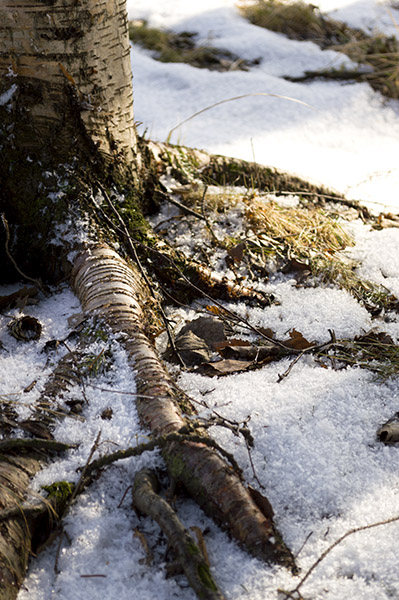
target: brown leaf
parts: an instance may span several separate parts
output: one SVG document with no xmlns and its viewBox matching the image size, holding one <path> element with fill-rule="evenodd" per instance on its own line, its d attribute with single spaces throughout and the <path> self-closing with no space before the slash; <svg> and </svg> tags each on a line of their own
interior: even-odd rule
<svg viewBox="0 0 399 600">
<path fill-rule="evenodd" d="M 210 363 L 206 363 L 198 367 L 194 372 L 202 374 L 212 377 L 213 376 L 221 376 L 228 375 L 233 373 L 242 372 L 247 370 L 252 366 L 252 362 L 237 360 L 228 359 Z"/>
<path fill-rule="evenodd" d="M 175 347 L 186 366 L 192 366 L 201 364 L 210 360 L 211 354 L 209 347 L 205 341 L 191 331 L 187 331 L 184 333 L 180 333 L 175 340 Z M 177 358 L 170 345 L 164 354 L 164 358 L 172 362 L 177 362 Z"/>
<path fill-rule="evenodd" d="M 266 343 L 259 346 L 254 345 L 244 346 L 228 346 L 218 352 L 224 357 L 222 358 L 229 359 L 243 360 L 260 363 L 268 362 L 274 358 L 278 358 L 286 354 L 286 352 L 272 343 Z"/>
<path fill-rule="evenodd" d="M 310 266 L 306 262 L 302 262 L 296 259 L 297 258 L 293 258 L 287 262 L 283 267 L 281 270 L 284 273 L 299 272 L 303 273 L 308 272 L 310 275 Z"/>
<path fill-rule="evenodd" d="M 385 332 L 378 332 L 371 331 L 361 336 L 356 336 L 354 340 L 367 343 L 374 343 L 372 342 L 389 345 L 395 344 L 391 336 Z"/>
<path fill-rule="evenodd" d="M 209 347 L 213 347 L 215 344 L 226 340 L 226 336 L 225 332 L 224 323 L 220 320 L 214 317 L 200 317 L 186 324 L 180 331 L 177 337 L 177 339 L 189 332 L 191 332 L 203 340 Z"/>
<path fill-rule="evenodd" d="M 289 340 L 284 340 L 284 345 L 289 348 L 297 350 L 303 350 L 312 347 L 314 344 L 314 342 L 310 342 L 299 332 L 295 328 L 289 332 L 290 338 Z"/>
<path fill-rule="evenodd" d="M 8 325 L 9 333 L 16 339 L 20 341 L 28 341 L 35 340 L 39 339 L 42 331 L 42 325 L 35 317 L 27 316 L 22 317 L 13 319 Z"/>
<path fill-rule="evenodd" d="M 234 264 L 238 264 L 242 261 L 244 252 L 245 244 L 246 243 L 242 242 L 227 251 L 228 256 Z"/>
<path fill-rule="evenodd" d="M 231 338 L 225 341 L 219 342 L 214 344 L 214 349 L 219 352 L 227 347 L 231 347 L 240 346 L 248 347 L 252 345 L 249 341 Z"/>
<path fill-rule="evenodd" d="M 220 315 L 222 311 L 217 306 L 213 305 L 207 305 L 206 308 L 207 311 L 210 312 L 215 315 Z"/>
<path fill-rule="evenodd" d="M 271 339 L 274 339 L 275 337 L 275 333 L 269 328 L 258 327 L 257 330 L 262 334 L 267 337 Z"/>
</svg>

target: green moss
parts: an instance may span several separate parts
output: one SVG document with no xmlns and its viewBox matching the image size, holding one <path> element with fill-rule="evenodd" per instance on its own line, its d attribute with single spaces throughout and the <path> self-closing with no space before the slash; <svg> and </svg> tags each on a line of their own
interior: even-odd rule
<svg viewBox="0 0 399 600">
<path fill-rule="evenodd" d="M 205 587 L 211 590 L 216 592 L 218 589 L 214 581 L 209 568 L 204 562 L 203 564 L 199 565 L 198 568 L 198 575 L 201 581 Z"/>
<path fill-rule="evenodd" d="M 181 457 L 177 454 L 172 455 L 170 452 L 168 455 L 168 469 L 172 480 L 180 481 L 179 480 L 184 472 L 185 468 L 185 464 Z"/>
<path fill-rule="evenodd" d="M 66 481 L 59 481 L 47 486 L 42 486 L 42 489 L 47 492 L 47 500 L 51 501 L 54 509 L 59 516 L 62 516 L 71 498 L 74 491 L 74 484 Z"/>
</svg>

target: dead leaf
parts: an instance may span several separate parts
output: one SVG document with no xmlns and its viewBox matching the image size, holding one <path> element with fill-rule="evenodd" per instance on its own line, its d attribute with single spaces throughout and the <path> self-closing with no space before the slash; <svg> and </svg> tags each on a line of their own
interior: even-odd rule
<svg viewBox="0 0 399 600">
<path fill-rule="evenodd" d="M 367 343 L 376 343 L 389 345 L 393 345 L 394 342 L 391 336 L 385 332 L 378 332 L 371 331 L 361 336 L 355 337 L 355 341 Z"/>
<path fill-rule="evenodd" d="M 215 315 L 219 315 L 223 313 L 222 312 L 220 308 L 214 305 L 208 305 L 205 307 L 208 312 L 210 312 Z"/>
<path fill-rule="evenodd" d="M 101 418 L 104 420 L 111 420 L 113 415 L 113 411 L 111 407 L 108 407 L 103 410 L 101 414 Z"/>
<path fill-rule="evenodd" d="M 248 347 L 252 345 L 249 341 L 245 340 L 236 339 L 232 338 L 225 341 L 219 342 L 214 344 L 214 349 L 219 352 L 227 347 L 231 347 L 240 346 Z"/>
<path fill-rule="evenodd" d="M 222 376 L 245 371 L 249 369 L 253 363 L 246 361 L 228 359 L 209 363 L 205 363 L 197 368 L 195 372 L 212 377 L 213 376 Z"/>
<path fill-rule="evenodd" d="M 177 339 L 188 332 L 191 332 L 203 340 L 208 346 L 213 348 L 215 344 L 226 340 L 226 337 L 224 323 L 220 320 L 213 317 L 200 317 L 188 323 L 182 328 L 177 337 Z"/>
<path fill-rule="evenodd" d="M 311 347 L 315 345 L 315 342 L 310 342 L 299 332 L 295 328 L 289 332 L 290 338 L 289 340 L 284 340 L 283 343 L 286 347 L 297 350 L 303 350 Z"/>
<path fill-rule="evenodd" d="M 20 341 L 28 341 L 35 340 L 39 339 L 42 331 L 42 326 L 40 322 L 34 317 L 26 316 L 21 317 L 13 319 L 8 325 L 9 333 L 16 339 Z"/>
<path fill-rule="evenodd" d="M 258 327 L 257 330 L 262 334 L 268 338 L 273 339 L 275 339 L 275 333 L 269 328 Z"/>
<path fill-rule="evenodd" d="M 175 340 L 176 349 L 181 358 L 184 362 L 186 366 L 192 366 L 201 364 L 210 360 L 211 356 L 211 352 L 209 347 L 205 341 L 191 331 L 187 331 L 184 333 L 180 333 Z M 177 358 L 170 345 L 164 354 L 164 358 L 172 362 L 177 362 Z"/>
<path fill-rule="evenodd" d="M 227 251 L 226 262 L 229 266 L 233 264 L 238 265 L 242 260 L 245 247 L 245 242 L 241 242 L 232 248 Z"/>
<path fill-rule="evenodd" d="M 281 269 L 282 273 L 301 272 L 299 273 L 305 274 L 306 272 L 310 274 L 311 273 L 310 266 L 306 262 L 302 262 L 295 258 L 293 258 L 287 262 Z"/>
<path fill-rule="evenodd" d="M 272 343 L 266 343 L 258 346 L 254 345 L 242 346 L 237 345 L 235 346 L 227 346 L 219 351 L 222 357 L 226 359 L 244 360 L 257 363 L 263 363 L 274 358 L 279 358 L 287 353 L 284 350 Z"/>
</svg>

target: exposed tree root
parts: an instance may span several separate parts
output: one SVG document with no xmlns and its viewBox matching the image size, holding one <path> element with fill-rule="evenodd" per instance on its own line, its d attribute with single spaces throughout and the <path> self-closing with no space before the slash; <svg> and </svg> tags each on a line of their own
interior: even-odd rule
<svg viewBox="0 0 399 600">
<path fill-rule="evenodd" d="M 149 293 L 137 269 L 128 265 L 117 253 L 107 246 L 98 246 L 84 252 L 76 259 L 73 275 L 73 284 L 84 310 L 89 314 L 101 314 L 115 333 L 126 335 L 123 341 L 132 366 L 136 372 L 137 394 L 137 406 L 141 421 L 158 437 L 178 432 L 186 423 L 179 401 L 179 391 L 166 372 L 146 334 L 146 317 L 143 311 L 149 304 Z M 205 511 L 230 532 L 250 553 L 269 562 L 276 562 L 295 569 L 293 556 L 283 542 L 270 517 L 263 514 L 237 476 L 215 451 L 203 443 L 183 441 L 172 441 L 165 446 L 163 453 L 171 478 L 183 484 L 187 490 Z"/>
<path fill-rule="evenodd" d="M 158 482 L 154 473 L 148 470 L 142 470 L 136 475 L 133 487 L 132 496 L 134 506 L 141 512 L 153 518 L 159 525 L 167 537 L 170 545 L 178 556 L 178 561 L 197 597 L 203 600 L 223 600 L 224 597 L 218 588 L 213 578 L 208 565 L 201 551 L 193 538 L 181 523 L 172 507 L 162 498 L 158 494 Z"/>
<path fill-rule="evenodd" d="M 67 353 L 60 361 L 47 381 L 43 392 L 38 400 L 33 418 L 28 423 L 35 425 L 43 439 L 6 439 L 0 443 L 0 600 L 12 600 L 17 596 L 19 588 L 24 578 L 30 554 L 38 545 L 42 544 L 62 515 L 66 505 L 67 498 L 60 499 L 57 494 L 39 504 L 24 504 L 31 480 L 50 458 L 50 452 L 67 450 L 70 446 L 51 440 L 50 427 L 56 420 L 65 416 L 62 412 L 50 409 L 60 394 L 80 381 L 80 376 L 71 353 Z"/>
</svg>

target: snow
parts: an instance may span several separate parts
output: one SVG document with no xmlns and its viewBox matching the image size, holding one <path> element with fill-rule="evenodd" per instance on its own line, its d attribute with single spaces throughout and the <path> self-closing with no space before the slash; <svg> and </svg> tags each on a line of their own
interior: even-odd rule
<svg viewBox="0 0 399 600">
<path fill-rule="evenodd" d="M 145 18 L 154 26 L 199 32 L 200 39 L 227 48 L 250 60 L 262 55 L 262 63 L 248 72 L 207 72 L 183 64 L 161 64 L 137 46 L 132 49 L 136 119 L 152 139 L 165 140 L 172 128 L 200 109 L 230 97 L 261 92 L 292 97 L 308 105 L 270 96 L 254 96 L 222 104 L 192 119 L 173 133 L 172 141 L 280 167 L 328 185 L 379 210 L 399 211 L 398 170 L 399 123 L 397 103 L 385 101 L 365 84 L 310 83 L 296 84 L 283 80 L 281 76 L 343 63 L 347 59 L 331 51 L 322 53 L 313 43 L 299 43 L 248 24 L 238 13 L 233 0 L 136 0 L 128 2 L 130 18 Z M 385 446 L 376 441 L 376 428 L 399 410 L 398 378 L 378 382 L 371 372 L 353 367 L 337 371 L 321 367 L 310 357 L 304 357 L 280 383 L 279 376 L 289 367 L 290 359 L 270 364 L 258 370 L 217 379 L 183 371 L 179 377 L 179 385 L 199 403 L 200 416 L 207 417 L 214 411 L 237 422 L 250 416 L 249 426 L 256 442 L 252 453 L 253 471 L 244 442 L 225 429 L 211 428 L 211 434 L 240 464 L 247 482 L 266 495 L 274 507 L 276 525 L 293 551 L 303 574 L 329 545 L 350 529 L 399 515 L 398 448 Z M 151 452 L 118 463 L 107 470 L 70 508 L 55 570 L 58 540 L 34 559 L 17 600 L 127 599 L 191 600 L 195 597 L 183 577 L 165 578 L 165 543 L 159 540 L 159 528 L 148 519 L 138 517 L 131 507 L 129 488 L 137 471 L 144 466 L 163 467 L 159 453 Z M 84 421 L 67 416 L 55 429 L 55 438 L 79 445 L 37 474 L 31 489 L 39 494 L 42 486 L 58 480 L 78 481 L 77 468 L 84 465 L 101 430 L 99 454 L 145 442 L 148 433 L 140 427 L 134 403 L 135 376 L 117 339 L 109 339 L 113 366 L 84 387 L 87 404 L 78 385 L 63 398 L 82 400 Z M 280 303 L 261 310 L 240 305 L 234 309 L 256 326 L 270 327 L 283 339 L 294 327 L 310 340 L 328 341 L 330 328 L 339 337 L 354 337 L 376 327 L 399 339 L 399 320 L 395 312 L 375 319 L 346 292 L 329 287 L 299 288 L 295 281 L 275 275 L 262 288 L 276 296 Z M 301 590 L 304 598 L 322 600 L 386 600 L 399 597 L 397 570 L 398 522 L 353 534 L 340 544 L 318 565 Z M 0 400 L 11 403 L 20 417 L 27 418 L 57 360 L 68 351 L 61 343 L 54 356 L 41 352 L 47 340 L 66 338 L 71 330 L 68 318 L 81 310 L 71 290 L 63 289 L 23 312 L 39 318 L 44 328 L 40 342 L 19 343 L 10 336 L 6 326 L 17 310 L 0 315 L 1 366 Z M 284 598 L 277 589 L 292 590 L 300 581 L 283 568 L 270 567 L 247 555 L 189 499 L 178 499 L 176 510 L 187 527 L 198 526 L 203 530 L 215 578 L 229 600 L 258 600 Z M 398 228 L 373 231 L 358 222 L 353 227 L 357 243 L 347 253 L 360 263 L 358 274 L 399 294 Z M 391 15 L 397 20 L 397 11 L 383 3 L 370 0 L 348 3 L 344 0 L 323 0 L 319 6 L 351 24 L 397 33 Z M 155 555 L 150 566 L 136 529 L 144 534 Z M 195 311 L 174 310 L 176 321 L 194 317 Z M 93 344 L 93 354 L 99 354 L 106 343 L 99 340 Z M 112 419 L 102 419 L 103 410 L 112 407 Z M 12 293 L 16 287 L 2 287 L 0 294 Z M 38 383 L 28 392 L 22 392 L 35 379 Z M 239 209 L 233 223 L 239 222 Z"/>
<path fill-rule="evenodd" d="M 360 199 L 376 211 L 398 208 L 399 170 L 397 164 L 399 140 L 398 104 L 385 100 L 365 83 L 338 84 L 333 82 L 292 83 L 281 78 L 285 75 L 301 75 L 306 70 L 335 67 L 349 62 L 342 53 L 323 51 L 312 42 L 299 42 L 249 24 L 239 15 L 233 0 L 195 3 L 184 0 L 139 0 L 128 4 L 130 17 L 147 19 L 150 25 L 198 32 L 200 41 L 231 50 L 246 60 L 262 57 L 260 65 L 246 73 L 238 71 L 221 73 L 199 70 L 183 64 L 165 64 L 154 61 L 149 53 L 135 46 L 132 53 L 134 80 L 135 116 L 151 139 L 165 141 L 173 128 L 196 112 L 228 98 L 260 92 L 287 96 L 305 103 L 309 106 L 274 97 L 248 97 L 213 108 L 188 122 L 173 133 L 171 141 L 278 167 L 339 190 L 349 198 Z M 369 20 L 373 29 L 377 27 L 389 34 L 398 35 L 399 13 L 387 4 L 366 0 L 348 5 L 338 2 L 337 8 L 344 10 L 345 6 L 363 22 Z M 325 0 L 327 11 L 333 11 L 335 0 Z"/>
</svg>

